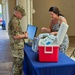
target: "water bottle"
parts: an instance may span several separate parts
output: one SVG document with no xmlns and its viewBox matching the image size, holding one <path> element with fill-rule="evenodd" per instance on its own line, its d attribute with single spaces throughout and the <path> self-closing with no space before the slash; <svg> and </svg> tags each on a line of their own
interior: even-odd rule
<svg viewBox="0 0 75 75">
<path fill-rule="evenodd" d="M 37 52 L 38 50 L 38 38 L 36 36 L 33 40 L 32 45 L 32 51 Z"/>
</svg>

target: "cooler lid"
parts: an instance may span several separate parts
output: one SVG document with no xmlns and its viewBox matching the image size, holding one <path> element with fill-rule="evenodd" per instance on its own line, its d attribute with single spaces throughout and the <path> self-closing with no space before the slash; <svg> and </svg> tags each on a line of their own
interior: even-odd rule
<svg viewBox="0 0 75 75">
<path fill-rule="evenodd" d="M 61 44 L 63 41 L 65 35 L 66 35 L 69 25 L 64 22 L 62 22 L 60 26 L 60 28 L 57 35 L 57 44 L 61 45 Z"/>
</svg>

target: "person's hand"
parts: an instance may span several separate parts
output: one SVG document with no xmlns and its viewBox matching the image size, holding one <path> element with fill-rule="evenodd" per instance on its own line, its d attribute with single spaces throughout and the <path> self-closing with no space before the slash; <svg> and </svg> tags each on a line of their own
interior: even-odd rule
<svg viewBox="0 0 75 75">
<path fill-rule="evenodd" d="M 41 30 L 42 32 L 46 31 L 47 28 L 46 27 L 42 27 Z"/>
<path fill-rule="evenodd" d="M 13 36 L 14 39 L 19 39 L 20 36 L 19 35 L 17 36 Z"/>
<path fill-rule="evenodd" d="M 22 33 L 24 34 L 20 34 L 13 37 L 15 39 L 17 39 L 28 38 L 28 33 L 26 32 Z"/>
<path fill-rule="evenodd" d="M 57 32 L 52 32 L 49 34 L 53 35 L 57 35 Z"/>
<path fill-rule="evenodd" d="M 28 38 L 28 33 L 27 32 L 23 33 L 25 34 L 25 38 Z"/>
</svg>

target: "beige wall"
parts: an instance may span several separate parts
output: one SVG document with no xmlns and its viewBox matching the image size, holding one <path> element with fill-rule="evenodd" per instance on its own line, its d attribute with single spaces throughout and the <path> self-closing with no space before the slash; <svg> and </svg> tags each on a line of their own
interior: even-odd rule
<svg viewBox="0 0 75 75">
<path fill-rule="evenodd" d="M 0 0 L 0 5 L 2 2 L 2 0 Z"/>
<path fill-rule="evenodd" d="M 66 2 L 63 0 L 34 0 L 34 8 L 36 11 L 34 15 L 33 14 L 34 20 L 33 21 L 34 25 L 38 26 L 39 30 L 37 34 L 38 34 L 42 31 L 41 30 L 40 31 L 41 27 L 46 26 L 44 27 L 49 27 L 50 21 L 50 16 L 48 12 L 48 9 L 52 6 L 57 6 L 65 17 L 66 18 L 69 25 L 68 35 L 71 36 L 75 36 L 75 0 L 66 0 Z"/>
<path fill-rule="evenodd" d="M 8 4 L 9 16 L 9 20 L 13 14 L 15 5 L 16 5 L 16 0 L 8 0 Z"/>
<path fill-rule="evenodd" d="M 25 32 L 27 28 L 27 19 L 26 18 L 28 17 L 25 17 L 28 15 L 26 13 L 26 16 L 25 15 L 21 21 L 21 26 L 23 31 Z M 18 4 L 24 7 L 25 11 L 25 14 L 26 12 L 26 0 L 18 0 L 19 3 Z"/>
</svg>

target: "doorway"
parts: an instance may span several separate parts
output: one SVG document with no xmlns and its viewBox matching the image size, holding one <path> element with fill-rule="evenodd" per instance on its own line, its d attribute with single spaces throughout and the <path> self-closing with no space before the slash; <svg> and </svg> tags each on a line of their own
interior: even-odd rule
<svg viewBox="0 0 75 75">
<path fill-rule="evenodd" d="M 0 29 L 5 30 L 7 31 L 8 29 L 9 15 L 8 10 L 8 0 L 1 0 L 0 7 Z"/>
<path fill-rule="evenodd" d="M 2 4 L 0 4 L 0 30 L 2 30 Z"/>
</svg>

